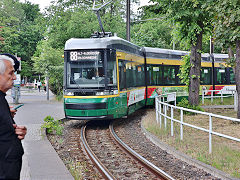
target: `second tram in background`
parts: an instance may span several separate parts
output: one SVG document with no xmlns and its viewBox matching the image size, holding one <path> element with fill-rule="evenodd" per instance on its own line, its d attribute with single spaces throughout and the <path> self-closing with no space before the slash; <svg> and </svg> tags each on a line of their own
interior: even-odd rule
<svg viewBox="0 0 240 180">
<path fill-rule="evenodd" d="M 66 118 L 83 120 L 90 119 L 113 119 L 128 115 L 140 108 L 147 105 L 153 105 L 155 96 L 159 93 L 177 92 L 177 96 L 187 96 L 186 88 L 180 81 L 177 75 L 181 64 L 181 57 L 188 53 L 184 51 L 171 50 L 156 48 L 142 48 L 118 37 L 105 37 L 103 38 L 73 39 L 68 40 L 65 45 L 64 58 L 65 63 L 64 68 L 64 107 Z M 233 70 L 225 65 L 223 60 L 229 57 L 225 54 L 215 54 L 215 75 L 216 89 L 235 89 L 234 85 L 235 81 Z M 202 55 L 201 84 L 201 88 L 212 89 L 212 62 L 208 61 L 207 55 Z"/>
</svg>

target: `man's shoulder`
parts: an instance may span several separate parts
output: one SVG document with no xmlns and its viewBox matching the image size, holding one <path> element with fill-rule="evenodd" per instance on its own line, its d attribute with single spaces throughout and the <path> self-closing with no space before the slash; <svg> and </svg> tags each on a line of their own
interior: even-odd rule
<svg viewBox="0 0 240 180">
<path fill-rule="evenodd" d="M 6 108 L 6 101 L 5 103 L 4 98 L 0 97 L 0 119 L 4 113 L 5 113 L 7 109 Z"/>
<path fill-rule="evenodd" d="M 5 96 L 1 96 L 0 94 L 0 106 L 6 102 L 5 100 Z"/>
</svg>

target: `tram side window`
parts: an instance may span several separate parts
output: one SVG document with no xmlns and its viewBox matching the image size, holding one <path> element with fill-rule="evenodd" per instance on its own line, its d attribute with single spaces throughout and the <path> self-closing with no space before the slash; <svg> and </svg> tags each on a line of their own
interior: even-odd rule
<svg viewBox="0 0 240 180">
<path fill-rule="evenodd" d="M 125 64 L 123 60 L 119 60 L 119 78 L 120 90 L 126 89 L 126 68 Z"/>
<path fill-rule="evenodd" d="M 136 81 L 137 86 L 144 86 L 145 82 L 145 81 L 144 66 L 142 65 L 138 65 L 136 69 L 136 71 L 137 83 Z"/>
<path fill-rule="evenodd" d="M 149 74 L 150 78 L 149 76 L 150 81 L 150 85 L 160 85 L 162 82 L 162 72 L 161 68 L 162 69 L 160 65 L 153 65 L 149 67 Z"/>
<path fill-rule="evenodd" d="M 116 75 L 117 71 L 116 62 L 115 51 L 109 50 L 111 51 L 107 51 L 107 57 L 108 55 L 107 60 L 108 58 L 107 70 L 108 86 L 111 87 L 112 87 L 116 88 L 117 86 L 117 73 Z"/>
<path fill-rule="evenodd" d="M 136 87 L 137 85 L 137 68 L 135 64 L 132 64 L 132 69 L 133 83 L 133 87 Z"/>
<path fill-rule="evenodd" d="M 217 75 L 216 81 L 217 79 L 216 84 L 226 84 L 227 82 L 227 77 L 225 71 L 226 73 L 225 68 L 216 68 L 216 77 Z"/>
<path fill-rule="evenodd" d="M 176 83 L 176 73 L 175 66 L 165 66 L 163 67 L 164 71 L 163 69 L 164 73 L 164 84 L 173 85 L 177 84 Z"/>
<path fill-rule="evenodd" d="M 211 77 L 212 71 L 210 67 L 205 67 L 201 68 L 201 73 L 200 80 L 201 84 L 207 85 L 211 84 L 211 80 L 212 78 Z"/>
<path fill-rule="evenodd" d="M 176 85 L 184 85 L 184 83 L 182 83 L 178 75 L 180 73 L 181 73 L 179 69 L 180 69 L 180 67 L 178 64 L 176 67 L 175 65 L 175 69 L 176 73 L 175 71 L 176 77 Z"/>
<path fill-rule="evenodd" d="M 127 88 L 135 87 L 136 85 L 136 79 L 134 77 L 135 72 L 134 71 L 132 64 L 133 63 L 127 63 L 126 66 L 126 80 Z"/>
<path fill-rule="evenodd" d="M 147 65 L 146 70 L 147 72 L 146 73 L 147 79 L 146 77 L 147 81 L 147 83 L 146 81 L 147 85 L 151 85 L 150 76 L 150 67 L 151 66 Z"/>
<path fill-rule="evenodd" d="M 236 83 L 235 80 L 235 75 L 232 68 L 229 69 L 230 76 L 229 74 L 230 78 L 230 84 L 235 84 Z"/>
</svg>

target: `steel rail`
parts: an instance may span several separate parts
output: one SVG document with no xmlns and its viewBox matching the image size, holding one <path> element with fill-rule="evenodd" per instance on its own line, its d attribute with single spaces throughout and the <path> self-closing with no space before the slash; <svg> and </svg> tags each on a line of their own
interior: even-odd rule
<svg viewBox="0 0 240 180">
<path fill-rule="evenodd" d="M 145 167 L 157 176 L 158 178 L 166 180 L 174 180 L 174 178 L 169 175 L 165 172 L 153 164 L 137 153 L 133 150 L 118 137 L 113 128 L 113 124 L 112 122 L 109 126 L 109 127 L 111 134 L 116 142 L 129 154 L 135 159 L 139 161 Z"/>
<path fill-rule="evenodd" d="M 116 179 L 108 170 L 101 162 L 96 156 L 91 149 L 87 142 L 86 137 L 86 129 L 87 125 L 83 125 L 85 126 L 82 126 L 81 131 L 81 137 L 84 147 L 84 148 L 86 151 L 89 157 L 96 166 L 99 171 L 105 179 L 112 180 L 116 180 Z"/>
</svg>

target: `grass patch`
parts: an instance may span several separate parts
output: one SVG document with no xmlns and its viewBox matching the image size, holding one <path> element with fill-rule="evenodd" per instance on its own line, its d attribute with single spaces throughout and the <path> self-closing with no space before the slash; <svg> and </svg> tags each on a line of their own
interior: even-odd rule
<svg viewBox="0 0 240 180">
<path fill-rule="evenodd" d="M 57 101 L 63 101 L 63 95 L 61 93 L 60 95 L 56 95 L 55 98 Z"/>
<path fill-rule="evenodd" d="M 156 117 L 155 109 L 148 112 L 143 121 L 143 126 L 150 132 L 157 136 L 160 140 L 173 147 L 179 151 L 190 156 L 195 159 L 212 166 L 227 173 L 236 178 L 240 178 L 240 143 L 235 141 L 213 135 L 212 138 L 212 154 L 209 154 L 209 149 L 208 145 L 209 137 L 208 133 L 185 126 L 183 126 L 183 140 L 180 139 L 180 125 L 174 121 L 173 126 L 173 136 L 171 136 L 171 121 L 167 120 L 165 130 L 165 122 L 163 117 L 161 127 L 160 129 L 160 122 L 156 122 Z M 213 119 L 213 131 L 234 137 L 240 138 L 240 124 L 235 124 L 230 121 L 214 118 Z M 184 122 L 201 127 L 207 129 L 209 128 L 209 117 L 202 115 L 190 115 L 184 114 Z M 236 112 L 232 109 L 208 109 L 204 111 L 225 116 L 236 117 Z M 178 111 L 174 111 L 174 119 L 180 120 L 180 115 Z M 170 108 L 168 111 L 168 116 L 170 116 Z"/>
<path fill-rule="evenodd" d="M 44 121 L 45 123 L 41 125 L 41 128 L 46 128 L 47 132 L 48 133 L 52 133 L 56 134 L 60 136 L 63 134 L 63 126 L 61 124 L 63 123 L 59 120 L 54 120 L 54 118 L 50 116 L 48 116 L 44 118 Z"/>
<path fill-rule="evenodd" d="M 91 171 L 88 168 L 87 162 L 83 161 L 78 161 L 68 160 L 70 161 L 65 161 L 65 163 L 70 172 L 74 178 L 75 180 L 86 179 L 90 178 L 91 179 L 96 180 L 100 179 L 99 175 L 97 174 L 87 177 L 87 178 L 82 175 L 87 174 Z"/>
<path fill-rule="evenodd" d="M 233 96 L 229 97 L 225 97 L 223 98 L 223 102 L 221 101 L 221 97 L 219 96 L 214 96 L 213 101 L 212 103 L 211 100 L 210 96 L 209 95 L 208 98 L 204 99 L 204 104 L 203 104 L 204 106 L 211 105 L 234 105 L 234 98 Z M 200 102 L 202 106 L 202 99 L 200 99 L 201 102 Z"/>
<path fill-rule="evenodd" d="M 77 162 L 69 161 L 65 163 L 70 172 L 74 178 L 75 179 L 83 179 L 83 176 L 82 175 L 85 170 L 86 166 L 85 164 L 84 166 L 84 162 Z"/>
</svg>

